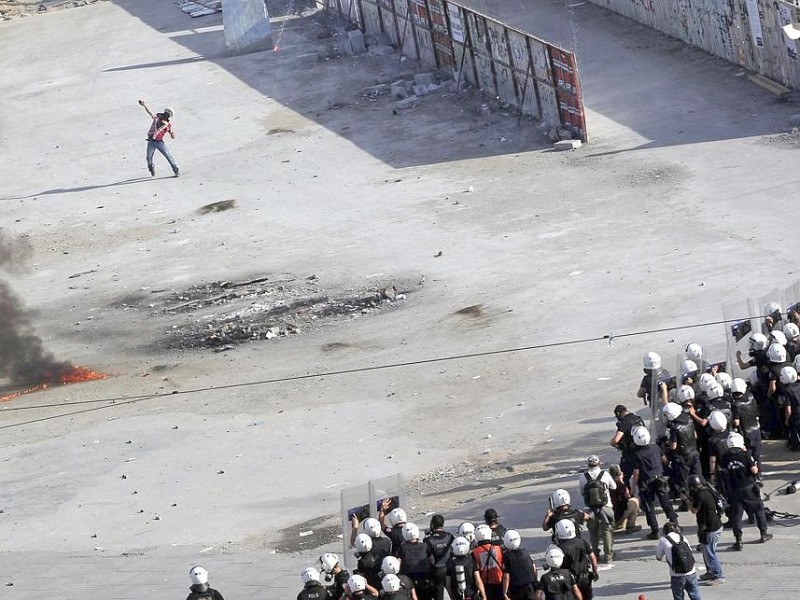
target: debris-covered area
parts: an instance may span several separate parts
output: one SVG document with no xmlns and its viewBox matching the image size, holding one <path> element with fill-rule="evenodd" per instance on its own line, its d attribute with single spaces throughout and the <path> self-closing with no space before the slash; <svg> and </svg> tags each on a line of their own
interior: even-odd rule
<svg viewBox="0 0 800 600">
<path fill-rule="evenodd" d="M 182 291 L 159 291 L 160 297 L 147 299 L 147 308 L 156 310 L 155 316 L 190 315 L 191 320 L 169 326 L 158 346 L 172 349 L 211 348 L 216 351 L 227 350 L 241 343 L 260 340 L 269 340 L 296 334 L 325 322 L 374 314 L 391 308 L 407 299 L 408 292 L 399 292 L 396 283 L 386 283 L 360 288 L 349 288 L 334 292 L 324 288 L 316 274 L 300 279 L 289 273 L 275 276 L 263 276 L 241 281 L 223 281 L 194 285 Z"/>
</svg>

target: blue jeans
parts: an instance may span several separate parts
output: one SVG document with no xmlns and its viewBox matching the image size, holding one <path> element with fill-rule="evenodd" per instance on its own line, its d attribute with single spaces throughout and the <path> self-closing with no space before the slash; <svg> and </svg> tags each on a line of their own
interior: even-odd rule
<svg viewBox="0 0 800 600">
<path fill-rule="evenodd" d="M 723 570 L 717 555 L 717 546 L 722 535 L 723 530 L 721 527 L 718 531 L 710 532 L 706 533 L 706 543 L 701 545 L 703 557 L 707 572 L 715 578 L 720 579 L 724 578 Z"/>
<path fill-rule="evenodd" d="M 156 150 L 158 150 L 166 159 L 169 163 L 174 173 L 178 171 L 178 167 L 174 159 L 168 149 L 165 142 L 162 140 L 157 141 L 147 139 L 147 148 L 146 159 L 148 168 L 154 168 L 153 158 Z"/>
<path fill-rule="evenodd" d="M 673 600 L 683 600 L 684 589 L 691 600 L 701 600 L 698 579 L 696 574 L 692 573 L 691 575 L 679 575 L 671 577 L 671 587 Z"/>
</svg>

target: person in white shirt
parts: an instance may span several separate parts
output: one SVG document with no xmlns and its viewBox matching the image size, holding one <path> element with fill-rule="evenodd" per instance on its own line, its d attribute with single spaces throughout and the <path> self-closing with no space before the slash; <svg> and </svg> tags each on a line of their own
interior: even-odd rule
<svg viewBox="0 0 800 600">
<path fill-rule="evenodd" d="M 691 549 L 686 538 L 682 535 L 678 526 L 671 522 L 666 522 L 662 529 L 662 535 L 659 539 L 656 551 L 656 558 L 660 561 L 666 560 L 669 566 L 673 600 L 683 600 L 685 591 L 690 600 L 701 600 L 698 578 L 694 566 L 694 560 Z M 679 544 L 685 544 L 684 552 L 688 551 L 688 561 L 682 568 L 674 561 L 673 548 Z"/>
</svg>

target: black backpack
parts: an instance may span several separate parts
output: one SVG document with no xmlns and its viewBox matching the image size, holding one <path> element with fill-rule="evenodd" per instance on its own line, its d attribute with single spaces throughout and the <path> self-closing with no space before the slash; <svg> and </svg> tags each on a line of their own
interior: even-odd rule
<svg viewBox="0 0 800 600">
<path fill-rule="evenodd" d="M 683 536 L 680 536 L 680 541 L 676 544 L 669 535 L 664 536 L 672 547 L 672 554 L 671 569 L 677 574 L 685 574 L 691 572 L 695 565 L 695 559 L 688 543 Z"/>
<path fill-rule="evenodd" d="M 608 486 L 601 480 L 606 471 L 600 471 L 596 478 L 592 478 L 588 472 L 585 472 L 586 483 L 583 488 L 583 492 L 584 500 L 587 506 L 592 509 L 602 509 L 608 502 Z"/>
<path fill-rule="evenodd" d="M 707 483 L 706 487 L 709 491 L 714 499 L 715 503 L 716 512 L 719 517 L 725 516 L 729 508 L 729 504 L 726 498 L 719 493 L 713 485 Z"/>
</svg>

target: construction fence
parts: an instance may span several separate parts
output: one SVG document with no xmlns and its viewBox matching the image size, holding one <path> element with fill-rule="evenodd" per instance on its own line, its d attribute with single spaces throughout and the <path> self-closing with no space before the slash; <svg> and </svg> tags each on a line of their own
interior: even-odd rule
<svg viewBox="0 0 800 600">
<path fill-rule="evenodd" d="M 595 4 L 690 44 L 795 90 L 800 90 L 800 69 L 797 44 L 785 34 L 782 27 L 798 21 L 799 0 L 590 0 Z"/>
<path fill-rule="evenodd" d="M 575 55 L 571 52 L 450 0 L 326 0 L 326 9 L 360 28 L 365 34 L 385 39 L 403 54 L 429 67 L 450 73 L 459 82 L 467 82 L 486 94 L 512 106 L 548 126 L 570 130 L 574 137 L 587 142 L 585 116 Z"/>
</svg>

